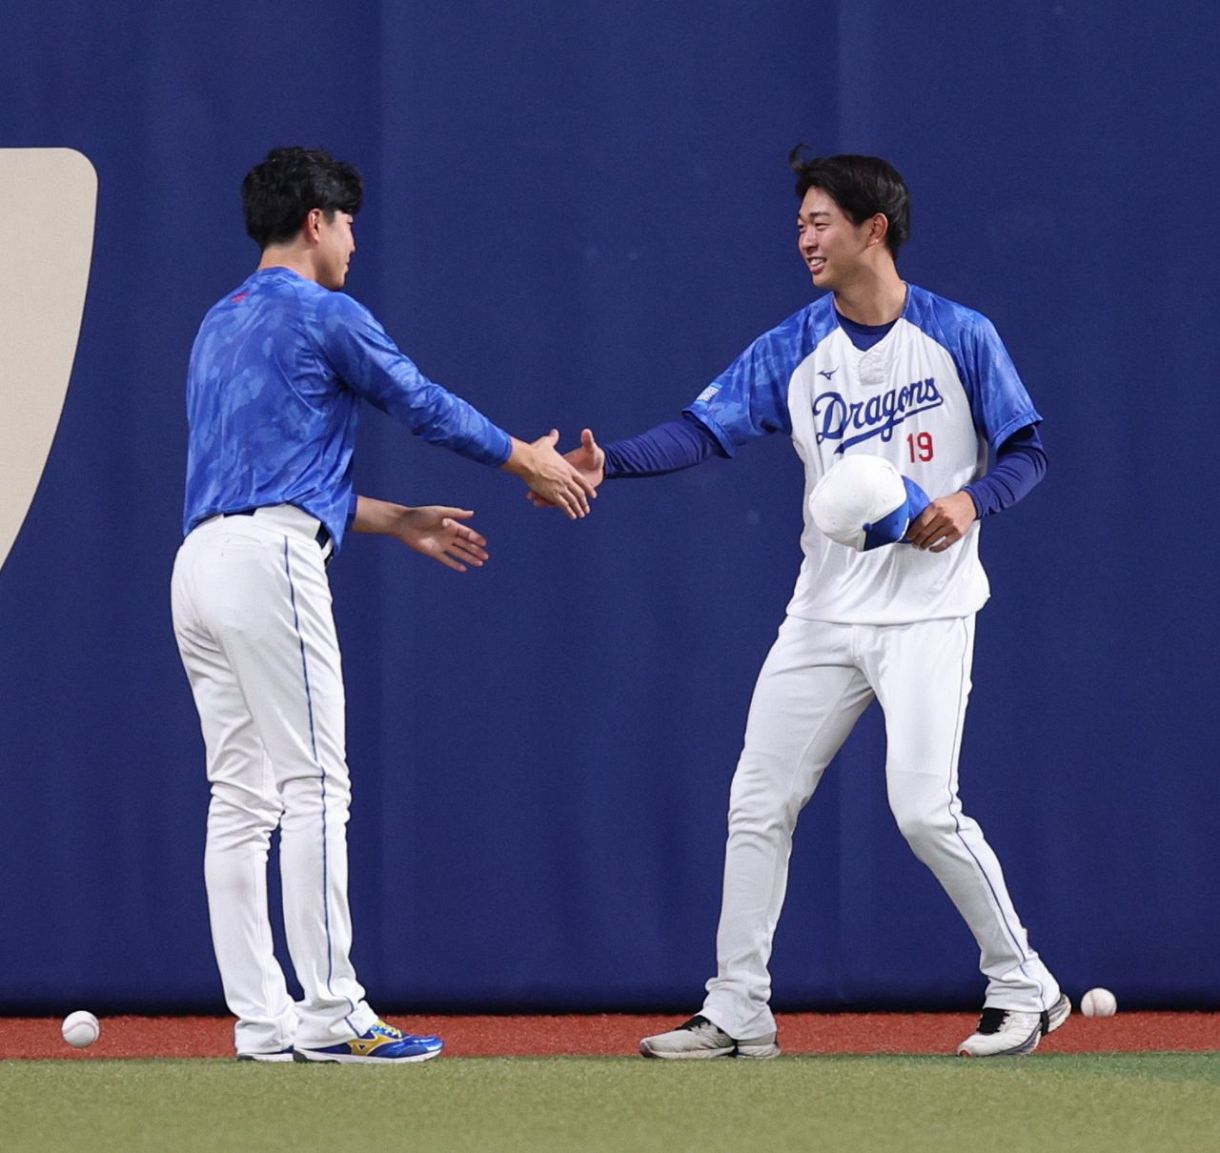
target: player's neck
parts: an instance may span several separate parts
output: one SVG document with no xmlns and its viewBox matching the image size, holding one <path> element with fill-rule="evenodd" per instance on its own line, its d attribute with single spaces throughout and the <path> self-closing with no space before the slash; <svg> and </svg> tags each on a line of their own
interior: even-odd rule
<svg viewBox="0 0 1220 1153">
<path fill-rule="evenodd" d="M 297 273 L 304 278 L 317 282 L 319 277 L 309 248 L 298 243 L 268 245 L 263 251 L 258 267 L 258 271 L 274 268 L 286 268 Z"/>
<path fill-rule="evenodd" d="M 901 316 L 905 308 L 907 297 L 907 285 L 899 276 L 895 267 L 891 263 L 886 269 L 867 273 L 855 279 L 849 284 L 835 290 L 834 297 L 836 310 L 848 319 L 864 325 L 881 325 L 890 323 Z"/>
</svg>

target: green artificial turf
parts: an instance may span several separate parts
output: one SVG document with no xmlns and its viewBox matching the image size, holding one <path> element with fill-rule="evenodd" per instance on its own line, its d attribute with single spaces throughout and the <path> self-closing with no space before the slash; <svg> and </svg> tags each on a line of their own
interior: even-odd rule
<svg viewBox="0 0 1220 1153">
<path fill-rule="evenodd" d="M 650 1062 L 635 1058 L 448 1058 L 405 1068 L 241 1064 L 226 1060 L 0 1061 L 0 1150 L 9 1153 L 56 1153 L 66 1150 L 178 1153 L 288 1153 L 418 1150 L 422 1153 L 597 1153 L 601 1151 L 779 1153 L 790 1150 L 1009 1153 L 1069 1150 L 1084 1153 L 1220 1153 L 1220 1054 L 1049 1055 L 976 1062 L 942 1057 L 788 1057 L 772 1062 Z"/>
</svg>

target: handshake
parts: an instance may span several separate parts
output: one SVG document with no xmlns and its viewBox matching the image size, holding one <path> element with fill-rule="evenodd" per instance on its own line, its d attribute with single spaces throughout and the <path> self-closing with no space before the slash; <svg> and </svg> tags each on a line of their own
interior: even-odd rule
<svg viewBox="0 0 1220 1153">
<path fill-rule="evenodd" d="M 489 558 L 486 539 L 467 522 L 474 514 L 473 510 L 444 505 L 410 506 L 359 496 L 353 526 L 356 531 L 393 536 L 416 551 L 457 572 L 468 572 L 468 567 L 481 568 Z M 500 468 L 522 478 L 529 488 L 528 497 L 537 508 L 558 507 L 572 520 L 585 517 L 604 477 L 605 454 L 588 429 L 582 431 L 581 445 L 564 456 L 556 451 L 559 432 L 553 429 L 545 435 L 529 443 L 511 437 L 512 453 Z"/>
<path fill-rule="evenodd" d="M 529 489 L 528 498 L 537 508 L 558 507 L 572 520 L 588 515 L 591 502 L 604 478 L 605 454 L 589 429 L 582 430 L 581 446 L 561 456 L 556 449 L 559 433 L 553 430 L 529 444 L 512 437 L 512 454 L 502 467 L 525 481 Z"/>
</svg>

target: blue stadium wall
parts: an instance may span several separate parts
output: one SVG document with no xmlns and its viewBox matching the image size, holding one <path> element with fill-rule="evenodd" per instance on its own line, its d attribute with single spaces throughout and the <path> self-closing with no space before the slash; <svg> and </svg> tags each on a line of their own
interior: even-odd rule
<svg viewBox="0 0 1220 1153">
<path fill-rule="evenodd" d="M 255 265 L 236 195 L 242 174 L 274 144 L 320 144 L 361 167 L 369 187 L 350 284 L 423 369 L 523 437 L 557 426 L 570 444 L 587 423 L 606 440 L 672 417 L 756 335 L 806 303 L 811 287 L 794 249 L 791 145 L 889 156 L 913 188 L 914 234 L 900 265 L 905 276 L 992 316 L 1045 416 L 1049 477 L 1021 507 L 986 525 L 982 546 L 994 593 L 979 622 L 974 691 L 962 763 L 963 799 L 995 845 L 1033 942 L 1072 994 L 1103 983 L 1128 1006 L 1220 1008 L 1220 784 L 1216 748 L 1217 274 L 1215 125 L 1220 114 L 1220 17 L 1211 3 L 778 1 L 760 6 L 720 2 L 509 3 L 13 2 L 0 43 L 0 146 L 79 148 L 99 171 L 97 234 L 88 300 L 67 404 L 40 489 L 0 580 L 0 1011 L 221 1009 L 201 876 L 206 787 L 199 730 L 173 641 L 167 587 L 179 531 L 184 455 L 183 369 L 200 315 Z M 783 437 L 667 479 L 609 485 L 584 523 L 532 511 L 514 480 L 429 447 L 370 409 L 360 429 L 357 482 L 371 496 L 472 506 L 495 554 L 487 570 L 459 577 L 381 539 L 356 538 L 331 569 L 349 693 L 352 889 L 358 970 L 380 1009 L 693 1009 L 713 968 L 727 795 L 754 677 L 779 623 L 799 564 L 800 467 Z M 880 717 L 873 707 L 801 819 L 772 971 L 778 1008 L 975 1007 L 982 997 L 974 943 L 929 874 L 910 854 L 886 811 Z M 5 228 L 21 228 L 22 205 L 4 204 Z"/>
</svg>

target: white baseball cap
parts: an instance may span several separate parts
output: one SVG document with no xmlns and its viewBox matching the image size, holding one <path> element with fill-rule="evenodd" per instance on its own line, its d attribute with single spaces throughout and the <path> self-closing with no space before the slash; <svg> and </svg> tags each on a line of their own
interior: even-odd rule
<svg viewBox="0 0 1220 1153">
<path fill-rule="evenodd" d="M 819 530 L 836 542 L 861 552 L 902 540 L 910 524 L 931 502 L 918 484 L 902 475 L 889 460 L 863 453 L 843 457 L 826 472 L 814 488 L 809 501 L 811 516 Z"/>
</svg>

